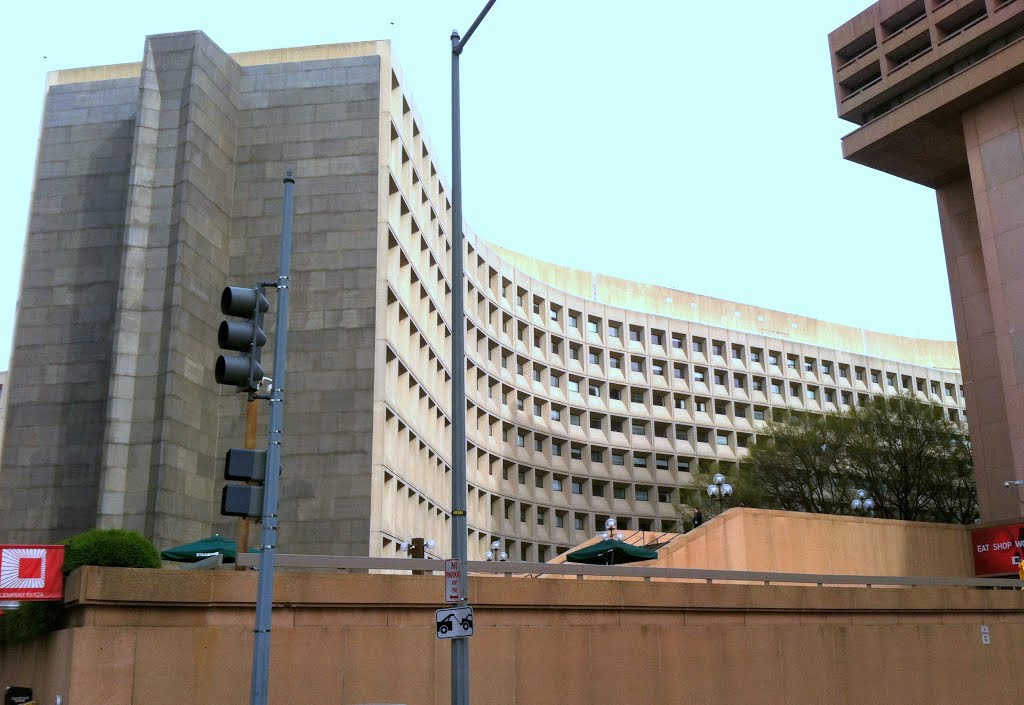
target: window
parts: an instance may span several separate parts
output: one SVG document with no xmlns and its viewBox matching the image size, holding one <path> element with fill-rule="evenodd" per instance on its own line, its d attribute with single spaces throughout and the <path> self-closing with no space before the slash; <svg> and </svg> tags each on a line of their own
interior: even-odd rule
<svg viewBox="0 0 1024 705">
<path fill-rule="evenodd" d="M 577 515 L 574 520 L 574 528 L 579 531 L 584 530 L 584 520 L 582 516 Z"/>
<path fill-rule="evenodd" d="M 652 365 L 652 374 L 656 376 L 664 376 L 664 367 L 663 363 L 654 362 Z"/>
<path fill-rule="evenodd" d="M 642 373 L 643 369 L 642 361 L 636 358 L 632 358 L 630 364 L 632 372 Z"/>
<path fill-rule="evenodd" d="M 786 362 L 787 368 L 792 369 L 796 369 L 796 365 L 797 361 L 795 357 L 789 355 Z"/>
<path fill-rule="evenodd" d="M 804 358 L 804 372 L 814 372 L 814 360 L 810 358 Z"/>
<path fill-rule="evenodd" d="M 569 327 L 574 328 L 578 328 L 578 319 L 577 315 L 570 313 L 568 317 Z"/>
<path fill-rule="evenodd" d="M 533 406 L 533 412 L 535 417 L 541 417 L 541 408 L 540 404 L 535 403 Z"/>
<path fill-rule="evenodd" d="M 753 413 L 753 418 L 758 421 L 765 421 L 765 412 L 760 409 L 755 409 Z"/>
<path fill-rule="evenodd" d="M 704 341 L 701 339 L 693 338 L 692 348 L 694 352 L 700 353 L 704 353 Z"/>
<path fill-rule="evenodd" d="M 631 403 L 644 404 L 644 396 L 642 391 L 631 391 Z"/>
<path fill-rule="evenodd" d="M 887 373 L 886 378 L 887 386 L 891 388 L 895 388 L 897 383 L 895 374 Z"/>
<path fill-rule="evenodd" d="M 595 417 L 591 416 L 589 424 L 590 428 L 594 430 L 601 430 L 602 426 L 602 422 L 600 417 Z"/>
<path fill-rule="evenodd" d="M 750 358 L 751 362 L 757 363 L 761 362 L 761 352 L 758 350 L 752 349 L 750 353 Z"/>
<path fill-rule="evenodd" d="M 537 518 L 537 524 L 541 526 L 545 524 L 546 511 L 542 510 L 538 510 L 536 520 Z"/>
<path fill-rule="evenodd" d="M 719 371 L 715 371 L 713 376 L 715 385 L 725 386 L 727 381 L 725 373 Z"/>
<path fill-rule="evenodd" d="M 521 469 L 518 473 L 518 483 L 521 484 L 525 485 L 526 483 L 526 472 L 522 470 Z"/>
<path fill-rule="evenodd" d="M 540 310 L 541 306 L 539 301 L 535 301 L 533 304 L 532 309 L 534 314 L 540 315 L 541 311 Z"/>
<path fill-rule="evenodd" d="M 525 436 L 522 434 L 517 434 L 516 441 L 516 445 L 519 447 L 525 447 Z"/>
<path fill-rule="evenodd" d="M 597 497 L 604 497 L 604 484 L 594 483 L 592 486 L 592 496 Z"/>
<path fill-rule="evenodd" d="M 758 378 L 754 377 L 752 381 L 752 389 L 755 391 L 763 391 L 764 386 L 764 382 L 763 378 Z"/>
<path fill-rule="evenodd" d="M 612 400 L 621 401 L 621 389 L 611 389 L 608 397 Z"/>
<path fill-rule="evenodd" d="M 582 495 L 583 491 L 582 490 L 582 486 L 581 482 L 574 480 L 571 483 L 571 490 L 572 494 L 578 495 Z"/>
<path fill-rule="evenodd" d="M 552 478 L 552 490 L 560 492 L 562 491 L 562 479 Z"/>
<path fill-rule="evenodd" d="M 570 455 L 571 459 L 581 460 L 582 455 L 580 446 L 572 446 L 570 449 Z"/>
<path fill-rule="evenodd" d="M 694 382 L 705 382 L 705 373 L 700 370 L 694 370 Z"/>
<path fill-rule="evenodd" d="M 560 421 L 561 417 L 561 412 L 557 409 L 552 409 L 550 413 L 551 420 L 556 421 Z"/>
<path fill-rule="evenodd" d="M 534 450 L 537 451 L 542 451 L 543 449 L 543 441 L 540 439 L 535 438 L 534 443 Z"/>
<path fill-rule="evenodd" d="M 618 324 L 608 324 L 608 333 L 609 337 L 616 338 L 620 338 L 620 329 Z"/>
<path fill-rule="evenodd" d="M 817 396 L 817 393 L 815 389 L 809 387 L 807 390 L 807 399 L 812 400 L 816 400 Z"/>
<path fill-rule="evenodd" d="M 673 374 L 674 378 L 679 379 L 685 379 L 685 366 L 675 365 L 673 367 Z"/>
<path fill-rule="evenodd" d="M 626 486 L 615 486 L 613 489 L 613 497 L 616 499 L 626 499 Z"/>
<path fill-rule="evenodd" d="M 556 374 L 550 374 L 550 385 L 555 388 L 560 388 L 560 382 L 561 376 Z"/>
<path fill-rule="evenodd" d="M 538 488 L 543 489 L 544 485 L 544 475 L 538 474 L 535 479 L 535 486 Z"/>
<path fill-rule="evenodd" d="M 770 352 L 768 356 L 768 361 L 770 365 L 778 366 L 778 353 L 774 352 Z"/>
<path fill-rule="evenodd" d="M 574 426 L 581 426 L 581 418 L 579 414 L 574 413 L 570 413 L 570 424 Z"/>
<path fill-rule="evenodd" d="M 743 389 L 745 385 L 743 377 L 738 376 L 733 377 L 733 384 L 734 388 Z"/>
<path fill-rule="evenodd" d="M 588 332 L 598 334 L 600 330 L 598 321 L 592 319 L 588 319 L 587 324 L 587 328 Z"/>
<path fill-rule="evenodd" d="M 610 432 L 621 433 L 623 432 L 623 422 L 620 417 L 618 420 L 613 418 L 610 423 Z"/>
<path fill-rule="evenodd" d="M 622 454 L 612 453 L 612 465 L 617 466 L 624 466 L 624 455 Z"/>
<path fill-rule="evenodd" d="M 541 371 L 538 369 L 534 369 L 533 372 L 532 376 L 534 381 L 540 382 L 541 380 Z"/>
<path fill-rule="evenodd" d="M 555 518 L 555 528 L 564 528 L 564 514 L 556 513 Z"/>
<path fill-rule="evenodd" d="M 635 499 L 638 501 L 649 501 L 649 490 L 646 488 L 635 488 Z"/>
<path fill-rule="evenodd" d="M 684 346 L 684 342 L 682 337 L 680 336 L 673 335 L 671 341 L 671 345 L 673 349 L 682 349 Z"/>
<path fill-rule="evenodd" d="M 848 366 L 844 365 L 839 365 L 838 369 L 839 371 L 839 377 L 844 380 L 848 379 L 849 375 L 849 370 Z"/>
<path fill-rule="evenodd" d="M 570 379 L 568 383 L 568 388 L 570 392 L 579 392 L 580 388 L 578 380 L 574 380 Z"/>
<path fill-rule="evenodd" d="M 662 345 L 662 334 L 655 332 L 651 332 L 651 345 Z"/>
<path fill-rule="evenodd" d="M 621 358 L 613 355 L 609 357 L 609 368 L 617 369 L 621 368 Z"/>
<path fill-rule="evenodd" d="M 668 470 L 669 462 L 668 458 L 664 457 L 656 457 L 656 469 L 661 470 Z"/>
<path fill-rule="evenodd" d="M 600 387 L 595 385 L 589 385 L 588 390 L 589 396 L 596 397 L 600 397 Z"/>
<path fill-rule="evenodd" d="M 569 355 L 570 359 L 577 360 L 579 359 L 579 347 L 570 346 Z"/>
<path fill-rule="evenodd" d="M 552 354 L 559 354 L 560 350 L 560 343 L 554 339 L 551 343 L 550 349 Z"/>
<path fill-rule="evenodd" d="M 729 442 L 728 436 L 724 434 L 716 434 L 716 444 L 720 446 L 728 446 Z"/>
<path fill-rule="evenodd" d="M 590 351 L 588 354 L 588 362 L 591 364 L 600 365 L 601 363 L 600 352 Z"/>
<path fill-rule="evenodd" d="M 713 341 L 712 346 L 712 354 L 715 356 L 722 356 L 722 343 L 715 341 Z"/>
<path fill-rule="evenodd" d="M 821 369 L 823 375 L 832 376 L 832 368 L 831 363 L 827 362 L 822 362 Z"/>
<path fill-rule="evenodd" d="M 591 450 L 591 462 L 603 462 L 603 452 L 599 450 Z"/>
<path fill-rule="evenodd" d="M 741 359 L 742 353 L 742 348 L 734 345 L 731 349 L 731 354 L 732 358 L 737 360 Z"/>
<path fill-rule="evenodd" d="M 633 423 L 631 426 L 631 430 L 633 435 L 645 435 L 645 427 L 643 424 Z"/>
<path fill-rule="evenodd" d="M 516 371 L 518 375 L 523 375 L 524 373 L 524 367 L 522 363 L 517 362 L 516 367 Z"/>
<path fill-rule="evenodd" d="M 776 394 L 782 394 L 781 384 L 776 380 L 772 380 L 770 387 L 771 393 Z"/>
<path fill-rule="evenodd" d="M 880 384 L 880 376 L 878 372 L 876 371 L 872 371 L 871 374 L 871 382 L 874 384 Z"/>
<path fill-rule="evenodd" d="M 562 443 L 553 442 L 551 450 L 553 456 L 562 456 Z"/>
<path fill-rule="evenodd" d="M 647 458 L 644 456 L 637 455 L 639 456 L 634 456 L 633 463 L 634 467 L 647 467 Z"/>
<path fill-rule="evenodd" d="M 557 321 L 558 317 L 558 310 L 553 308 L 549 310 L 549 319 L 552 321 Z M 539 313 L 539 311 L 535 310 L 536 313 Z M 535 307 L 535 309 L 537 308 L 539 307 Z"/>
<path fill-rule="evenodd" d="M 516 405 L 517 409 L 521 411 L 525 410 L 524 409 L 524 399 L 520 397 L 521 398 L 517 398 Z"/>
<path fill-rule="evenodd" d="M 706 402 L 698 399 L 695 403 L 695 412 L 707 412 L 707 406 Z"/>
</svg>

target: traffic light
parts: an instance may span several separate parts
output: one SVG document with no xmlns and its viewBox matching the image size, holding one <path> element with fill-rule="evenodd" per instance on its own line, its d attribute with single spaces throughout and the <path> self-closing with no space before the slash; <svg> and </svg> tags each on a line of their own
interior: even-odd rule
<svg viewBox="0 0 1024 705">
<path fill-rule="evenodd" d="M 264 315 L 270 304 L 259 288 L 225 287 L 221 297 L 221 310 L 223 314 L 243 318 L 239 321 L 226 320 L 221 322 L 218 332 L 218 343 L 220 348 L 240 352 L 240 355 L 220 355 L 215 363 L 215 379 L 220 384 L 235 386 L 241 391 L 251 392 L 257 391 L 264 375 L 260 362 L 262 346 L 266 343 L 267 337 L 262 327 Z"/>
<path fill-rule="evenodd" d="M 224 474 L 225 480 L 235 480 L 262 484 L 266 478 L 266 464 L 267 452 L 263 450 L 252 450 L 232 448 L 228 450 L 225 459 Z M 221 515 L 255 518 L 261 518 L 264 489 L 261 485 L 240 485 L 228 484 L 222 490 Z"/>
</svg>

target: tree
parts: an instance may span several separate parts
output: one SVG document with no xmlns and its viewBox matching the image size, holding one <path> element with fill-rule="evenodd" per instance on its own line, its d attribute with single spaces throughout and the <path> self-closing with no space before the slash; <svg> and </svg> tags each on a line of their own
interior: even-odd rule
<svg viewBox="0 0 1024 705">
<path fill-rule="evenodd" d="M 810 512 L 842 514 L 850 511 L 850 502 L 856 489 L 864 489 L 875 502 L 875 514 L 886 518 L 963 523 L 973 523 L 977 517 L 977 500 L 966 428 L 947 420 L 941 408 L 921 402 L 910 395 L 873 398 L 847 413 L 811 414 L 786 412 L 770 421 L 759 433 L 759 442 L 742 462 L 746 483 L 754 484 L 750 506 Z"/>
<path fill-rule="evenodd" d="M 837 513 L 848 503 L 849 475 L 845 452 L 846 441 L 845 420 L 837 415 L 783 413 L 766 424 L 759 434 L 762 440 L 750 449 L 748 456 L 741 464 L 750 480 L 755 484 L 759 507 L 821 513 Z"/>
<path fill-rule="evenodd" d="M 894 397 L 876 397 L 849 412 L 849 430 L 846 449 L 851 467 L 851 479 L 875 500 L 877 515 L 896 519 L 972 523 L 977 516 L 976 491 L 973 479 L 969 445 L 963 428 L 947 419 L 941 408 L 924 403 L 907 394 Z"/>
</svg>

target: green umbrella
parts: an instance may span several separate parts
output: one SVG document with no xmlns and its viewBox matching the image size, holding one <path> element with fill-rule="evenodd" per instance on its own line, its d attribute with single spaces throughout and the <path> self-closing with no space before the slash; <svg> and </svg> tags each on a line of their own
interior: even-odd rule
<svg viewBox="0 0 1024 705">
<path fill-rule="evenodd" d="M 604 565 L 613 565 L 654 559 L 658 557 L 658 552 L 639 546 L 612 539 L 600 541 L 568 554 L 566 560 L 570 562 L 578 563 Z"/>
<path fill-rule="evenodd" d="M 216 534 L 204 539 L 165 550 L 161 552 L 161 558 L 165 560 L 191 563 L 199 561 L 217 554 L 224 555 L 224 562 L 233 562 L 236 557 L 236 542 Z"/>
</svg>

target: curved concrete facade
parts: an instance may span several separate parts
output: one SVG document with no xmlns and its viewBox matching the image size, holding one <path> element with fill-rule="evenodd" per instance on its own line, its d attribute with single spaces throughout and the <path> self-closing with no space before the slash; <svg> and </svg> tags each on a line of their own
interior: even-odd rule
<svg viewBox="0 0 1024 705">
<path fill-rule="evenodd" d="M 945 406 L 951 419 L 965 420 L 955 344 L 890 336 L 555 265 L 495 246 L 469 232 L 465 251 L 467 330 L 467 461 L 470 556 L 480 558 L 494 539 L 500 539 L 513 559 L 547 560 L 594 535 L 611 516 L 622 528 L 672 532 L 679 521 L 672 504 L 680 488 L 691 487 L 694 470 L 717 460 L 727 470 L 743 456 L 774 408 L 824 412 L 844 410 L 871 396 L 913 391 L 923 400 Z M 379 498 L 379 545 L 371 536 L 371 551 L 393 556 L 400 541 L 412 535 L 436 538 L 443 554 L 448 540 L 449 477 L 444 470 L 450 449 L 447 358 L 450 239 L 435 213 L 447 211 L 447 197 L 396 68 L 392 67 L 390 112 L 381 130 L 390 134 L 387 214 L 380 236 L 388 248 L 383 266 L 387 313 L 377 327 L 385 363 L 382 408 L 375 419 L 375 493 Z"/>
</svg>

